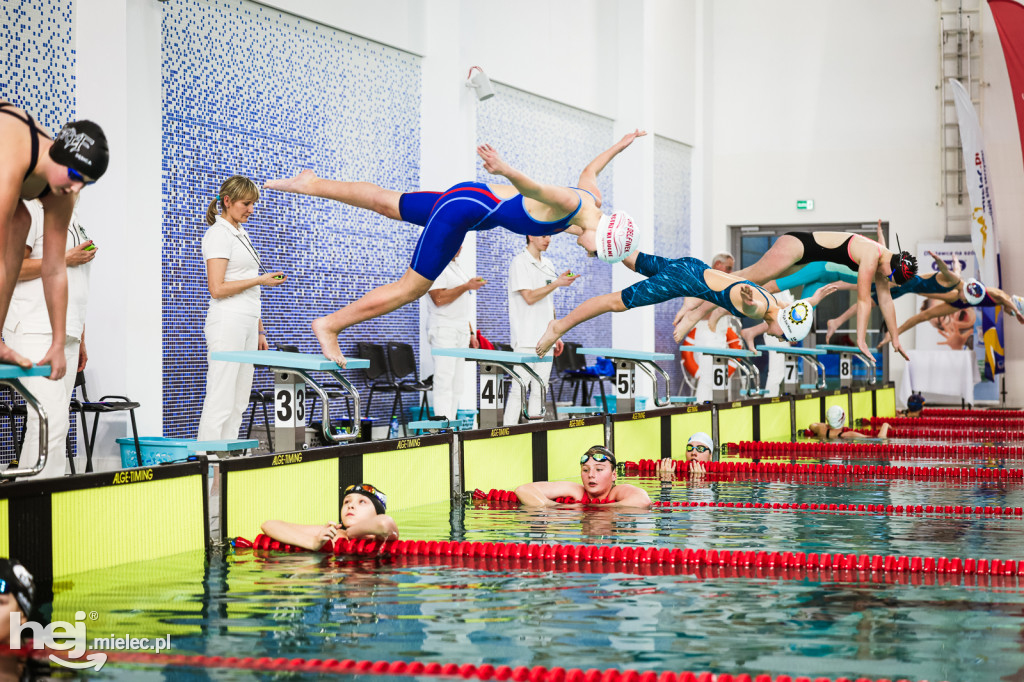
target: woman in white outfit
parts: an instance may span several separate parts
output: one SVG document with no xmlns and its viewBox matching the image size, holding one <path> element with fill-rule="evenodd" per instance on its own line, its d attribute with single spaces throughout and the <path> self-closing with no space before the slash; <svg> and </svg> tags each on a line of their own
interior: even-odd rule
<svg viewBox="0 0 1024 682">
<path fill-rule="evenodd" d="M 211 296 L 205 327 L 205 335 L 208 353 L 219 351 L 268 350 L 266 335 L 261 319 L 260 286 L 278 286 L 288 279 L 280 272 L 260 274 L 261 263 L 257 252 L 242 225 L 250 218 L 260 194 L 254 182 L 242 176 L 231 176 L 221 186 L 219 195 L 209 206 L 206 217 L 209 227 L 202 240 L 202 253 L 206 266 L 208 286 Z M 198 432 L 198 440 L 224 440 L 237 438 L 252 386 L 253 365 L 214 361 L 209 361 L 206 392 Z"/>
</svg>

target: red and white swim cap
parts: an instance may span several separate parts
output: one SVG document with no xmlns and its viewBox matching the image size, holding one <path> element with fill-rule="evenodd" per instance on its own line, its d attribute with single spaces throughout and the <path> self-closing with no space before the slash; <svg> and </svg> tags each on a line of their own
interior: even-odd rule
<svg viewBox="0 0 1024 682">
<path fill-rule="evenodd" d="M 603 261 L 609 263 L 619 263 L 637 249 L 637 238 L 635 221 L 624 211 L 616 211 L 609 215 L 603 215 L 598 223 L 596 237 L 598 257 Z"/>
</svg>

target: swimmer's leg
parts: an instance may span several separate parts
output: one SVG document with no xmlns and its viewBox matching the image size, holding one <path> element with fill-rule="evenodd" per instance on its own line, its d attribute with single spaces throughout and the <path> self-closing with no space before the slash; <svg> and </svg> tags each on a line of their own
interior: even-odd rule
<svg viewBox="0 0 1024 682">
<path fill-rule="evenodd" d="M 857 306 L 854 304 L 838 317 L 827 320 L 827 332 L 825 342 L 828 343 L 840 326 L 856 313 Z"/>
<path fill-rule="evenodd" d="M 803 243 L 795 237 L 788 235 L 781 235 L 765 254 L 753 265 L 733 273 L 740 278 L 747 279 L 757 284 L 763 284 L 791 272 L 795 272 L 794 264 L 803 257 Z"/>
<path fill-rule="evenodd" d="M 0 327 L 4 322 L 24 259 L 25 244 L 31 224 L 31 216 L 23 204 L 18 200 L 7 231 L 0 235 L 0 248 L 4 254 L 0 258 Z M 17 365 L 26 369 L 32 367 L 33 362 L 15 351 L 0 340 L 0 363 Z"/>
<path fill-rule="evenodd" d="M 399 201 L 403 193 L 383 188 L 368 182 L 348 182 L 319 178 L 312 170 L 306 169 L 293 178 L 270 180 L 264 184 L 264 188 L 286 192 L 310 195 L 335 200 L 356 207 L 366 209 L 395 220 L 401 220 Z"/>
<path fill-rule="evenodd" d="M 329 315 L 315 319 L 311 325 L 325 357 L 344 367 L 346 361 L 340 350 L 337 335 L 345 329 L 363 321 L 381 316 L 416 300 L 428 292 L 432 281 L 409 269 L 398 281 L 377 287 L 356 301 Z"/>
</svg>

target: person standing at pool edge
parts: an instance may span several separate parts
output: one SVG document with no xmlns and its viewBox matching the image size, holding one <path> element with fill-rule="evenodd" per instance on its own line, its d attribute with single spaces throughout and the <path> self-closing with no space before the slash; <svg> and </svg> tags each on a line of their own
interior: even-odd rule
<svg viewBox="0 0 1024 682">
<path fill-rule="evenodd" d="M 210 360 L 209 355 L 217 351 L 246 351 L 265 350 L 269 348 L 261 317 L 260 287 L 281 285 L 288 279 L 280 272 L 260 274 L 261 261 L 243 226 L 252 215 L 259 193 L 257 186 L 248 178 L 236 175 L 223 181 L 218 196 L 210 204 L 206 216 L 209 227 L 202 239 L 202 253 L 207 273 L 207 284 L 211 297 L 204 330 L 208 352 L 208 366 L 206 390 L 197 436 L 197 440 L 224 440 L 237 438 L 252 387 L 254 365 Z"/>
</svg>

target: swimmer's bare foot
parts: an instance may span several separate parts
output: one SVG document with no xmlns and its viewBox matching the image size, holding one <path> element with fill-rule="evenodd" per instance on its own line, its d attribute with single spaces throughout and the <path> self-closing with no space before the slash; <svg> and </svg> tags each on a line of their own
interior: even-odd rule
<svg viewBox="0 0 1024 682">
<path fill-rule="evenodd" d="M 291 178 L 269 180 L 264 183 L 264 188 L 293 193 L 306 194 L 313 194 L 313 187 L 318 178 L 314 171 L 307 169 L 301 172 L 297 175 Z"/>
<path fill-rule="evenodd" d="M 758 334 L 752 326 L 741 330 L 740 335 L 748 349 L 752 351 L 755 350 L 755 341 Z"/>
<path fill-rule="evenodd" d="M 539 357 L 544 357 L 555 343 L 562 335 L 557 329 L 557 320 L 552 320 L 548 325 L 544 333 L 538 342 L 536 348 L 536 352 Z"/>
<path fill-rule="evenodd" d="M 13 350 L 0 340 L 0 364 L 11 364 L 16 365 L 24 369 L 30 369 L 34 364 L 27 358 L 21 355 Z"/>
<path fill-rule="evenodd" d="M 343 368 L 346 366 L 347 362 L 340 350 L 337 337 L 337 332 L 330 329 L 326 318 L 316 318 L 311 325 L 314 333 L 320 345 L 324 356 L 328 359 L 336 363 Z"/>
<path fill-rule="evenodd" d="M 835 334 L 839 327 L 840 323 L 838 319 L 834 318 L 827 321 L 827 333 L 825 339 L 826 343 L 828 343 L 833 335 Z"/>
</svg>

